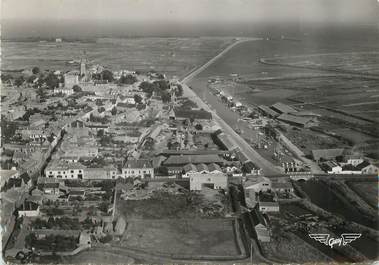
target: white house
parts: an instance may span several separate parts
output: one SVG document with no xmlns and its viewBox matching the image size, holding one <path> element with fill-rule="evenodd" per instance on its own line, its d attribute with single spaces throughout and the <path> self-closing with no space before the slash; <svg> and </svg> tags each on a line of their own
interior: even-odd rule
<svg viewBox="0 0 379 265">
<path fill-rule="evenodd" d="M 202 190 L 204 187 L 214 189 L 226 189 L 228 186 L 228 177 L 226 174 L 222 173 L 201 173 L 197 172 L 195 173 L 189 174 L 190 182 L 190 190 Z"/>
<path fill-rule="evenodd" d="M 40 208 L 39 205 L 33 202 L 29 201 L 24 201 L 24 202 L 21 207 L 18 211 L 18 215 L 19 217 L 23 216 L 30 217 L 34 217 L 39 216 L 40 212 Z"/>
<path fill-rule="evenodd" d="M 259 211 L 263 212 L 261 213 L 272 212 L 279 212 L 279 203 L 277 202 L 264 202 L 260 201 L 259 204 Z"/>
<path fill-rule="evenodd" d="M 267 192 L 265 191 L 271 190 L 272 186 L 271 180 L 261 175 L 259 176 L 247 176 L 247 178 L 244 184 L 244 189 L 247 190 L 254 190 L 254 192 L 258 193 L 262 191 L 263 192 Z"/>
<path fill-rule="evenodd" d="M 79 163 L 73 163 L 62 161 L 54 161 L 47 166 L 44 172 L 46 177 L 51 178 L 72 179 L 83 179 L 84 171 L 86 167 Z"/>
<path fill-rule="evenodd" d="M 262 242 L 270 242 L 270 231 L 268 227 L 267 223 L 265 219 L 260 212 L 255 209 L 254 208 L 251 212 L 251 215 L 253 223 L 257 236 L 258 240 Z"/>
<path fill-rule="evenodd" d="M 342 170 L 342 168 L 337 162 L 333 161 L 328 161 L 323 164 L 327 167 L 327 173 L 332 174 L 341 174 Z"/>
<path fill-rule="evenodd" d="M 63 94 L 67 96 L 71 95 L 75 92 L 74 91 L 72 88 L 62 87 L 57 87 L 59 88 L 54 88 L 53 93 L 56 94 Z"/>
<path fill-rule="evenodd" d="M 125 178 L 133 177 L 150 178 L 154 178 L 154 167 L 153 169 L 152 161 L 144 159 L 141 159 L 137 160 L 127 160 L 122 169 L 122 176 Z"/>
<path fill-rule="evenodd" d="M 117 168 L 112 167 L 108 166 L 110 167 L 98 168 L 85 168 L 84 171 L 83 179 L 99 180 L 112 179 L 116 179 L 117 177 Z"/>
<path fill-rule="evenodd" d="M 351 157 L 347 157 L 346 160 L 346 164 L 349 164 L 354 166 L 355 167 L 365 161 L 364 160 L 362 157 L 350 156 Z"/>
<path fill-rule="evenodd" d="M 376 166 L 371 164 L 361 169 L 361 173 L 364 174 L 371 174 L 379 176 L 379 168 Z"/>
</svg>

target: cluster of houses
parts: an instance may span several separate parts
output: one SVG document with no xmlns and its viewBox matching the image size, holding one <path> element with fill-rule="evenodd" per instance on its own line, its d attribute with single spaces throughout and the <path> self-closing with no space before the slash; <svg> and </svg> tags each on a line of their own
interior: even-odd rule
<svg viewBox="0 0 379 265">
<path fill-rule="evenodd" d="M 346 150 L 339 148 L 334 149 L 326 149 L 312 150 L 312 155 L 314 160 L 319 163 L 321 169 L 330 174 L 351 174 L 374 175 L 379 175 L 379 167 L 365 159 L 360 155 L 356 155 L 346 154 Z"/>
<path fill-rule="evenodd" d="M 49 236 L 55 236 L 58 234 L 65 237 L 74 235 L 77 240 L 76 249 L 72 252 L 61 252 L 62 255 L 70 255 L 87 248 L 91 247 L 94 238 L 98 241 L 107 235 L 116 236 L 121 236 L 126 228 L 126 223 L 123 218 L 114 216 L 111 199 L 113 197 L 103 197 L 106 192 L 101 185 L 75 185 L 67 183 L 64 179 L 52 177 L 51 178 L 39 177 L 35 185 L 33 187 L 31 178 L 25 173 L 20 176 L 17 170 L 0 170 L 1 190 L 2 194 L 1 199 L 2 219 L 1 217 L 3 250 L 4 251 L 16 225 L 23 231 L 19 233 L 24 236 L 16 236 L 14 239 L 15 243 L 13 247 L 7 250 L 7 256 L 16 256 L 20 251 L 27 252 L 25 248 L 25 235 L 32 234 L 36 236 L 37 240 L 41 240 Z M 50 222 L 51 217 L 52 219 L 70 218 L 78 223 L 87 223 L 86 228 L 81 230 L 71 230 L 53 229 L 45 227 L 34 227 L 33 222 L 39 221 Z M 107 203 L 107 208 L 100 210 L 106 212 L 99 214 L 100 208 L 97 211 L 89 210 L 93 207 L 98 207 L 103 203 Z M 76 213 L 74 209 L 79 206 L 81 210 Z M 17 224 L 18 220 L 22 220 L 22 224 Z"/>
<path fill-rule="evenodd" d="M 294 188 L 288 178 L 280 178 L 276 180 L 270 179 L 262 175 L 247 175 L 243 184 L 246 205 L 250 212 L 256 233 L 257 239 L 262 242 L 269 242 L 271 233 L 267 214 L 275 214 L 279 212 L 278 194 L 289 194 L 294 192 Z"/>
</svg>

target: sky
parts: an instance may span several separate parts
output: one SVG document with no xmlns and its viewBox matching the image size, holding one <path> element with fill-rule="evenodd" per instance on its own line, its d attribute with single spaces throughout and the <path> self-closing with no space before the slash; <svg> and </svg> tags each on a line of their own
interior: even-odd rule
<svg viewBox="0 0 379 265">
<path fill-rule="evenodd" d="M 182 22 L 214 21 L 227 22 L 264 22 L 268 21 L 273 22 L 289 21 L 304 22 L 364 23 L 379 23 L 379 0 L 1 0 L 1 18 L 11 20 L 76 20 L 80 19 L 87 20 L 126 21 L 159 21 Z"/>
</svg>

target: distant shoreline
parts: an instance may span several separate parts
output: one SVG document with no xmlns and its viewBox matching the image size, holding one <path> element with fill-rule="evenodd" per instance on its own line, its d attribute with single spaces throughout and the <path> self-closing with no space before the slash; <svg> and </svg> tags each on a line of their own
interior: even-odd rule
<svg viewBox="0 0 379 265">
<path fill-rule="evenodd" d="M 105 39 L 150 39 L 148 38 L 155 39 L 200 39 L 204 38 L 205 39 L 232 39 L 251 38 L 255 38 L 253 37 L 227 36 L 112 36 L 99 36 L 101 37 L 85 38 L 63 38 L 65 37 L 59 38 L 60 37 L 55 38 L 51 38 L 29 37 L 23 37 L 7 38 L 0 40 L 3 42 L 31 43 L 35 42 L 38 43 L 58 43 L 56 44 L 63 43 L 96 43 L 100 40 Z M 57 42 L 56 39 L 61 39 L 61 41 Z"/>
</svg>

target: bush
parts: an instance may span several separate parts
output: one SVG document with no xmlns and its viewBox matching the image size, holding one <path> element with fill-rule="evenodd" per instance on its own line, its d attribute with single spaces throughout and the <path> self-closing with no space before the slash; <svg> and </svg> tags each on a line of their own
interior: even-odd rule
<svg viewBox="0 0 379 265">
<path fill-rule="evenodd" d="M 111 71 L 107 70 L 103 70 L 101 74 L 102 78 L 102 80 L 107 80 L 105 81 L 112 82 L 114 80 L 113 75 L 113 73 Z"/>
<path fill-rule="evenodd" d="M 32 69 L 32 73 L 35 75 L 39 74 L 40 72 L 40 71 L 39 67 L 33 67 Z"/>
<path fill-rule="evenodd" d="M 196 124 L 195 127 L 196 130 L 202 130 L 203 128 L 204 127 L 200 124 Z"/>
<path fill-rule="evenodd" d="M 107 243 L 108 243 L 113 239 L 111 235 L 106 235 L 106 236 L 98 240 L 100 241 L 100 242 L 104 244 Z"/>
<path fill-rule="evenodd" d="M 121 77 L 118 81 L 119 84 L 135 84 L 133 83 L 137 82 L 137 78 L 133 75 L 129 75 L 131 74 L 125 76 L 121 76 Z"/>
<path fill-rule="evenodd" d="M 76 85 L 75 85 L 71 88 L 73 88 L 73 90 L 75 93 L 82 92 L 82 88 L 80 86 Z"/>
<path fill-rule="evenodd" d="M 134 100 L 136 104 L 140 104 L 142 101 L 142 97 L 140 95 L 136 94 L 134 96 Z"/>
</svg>

